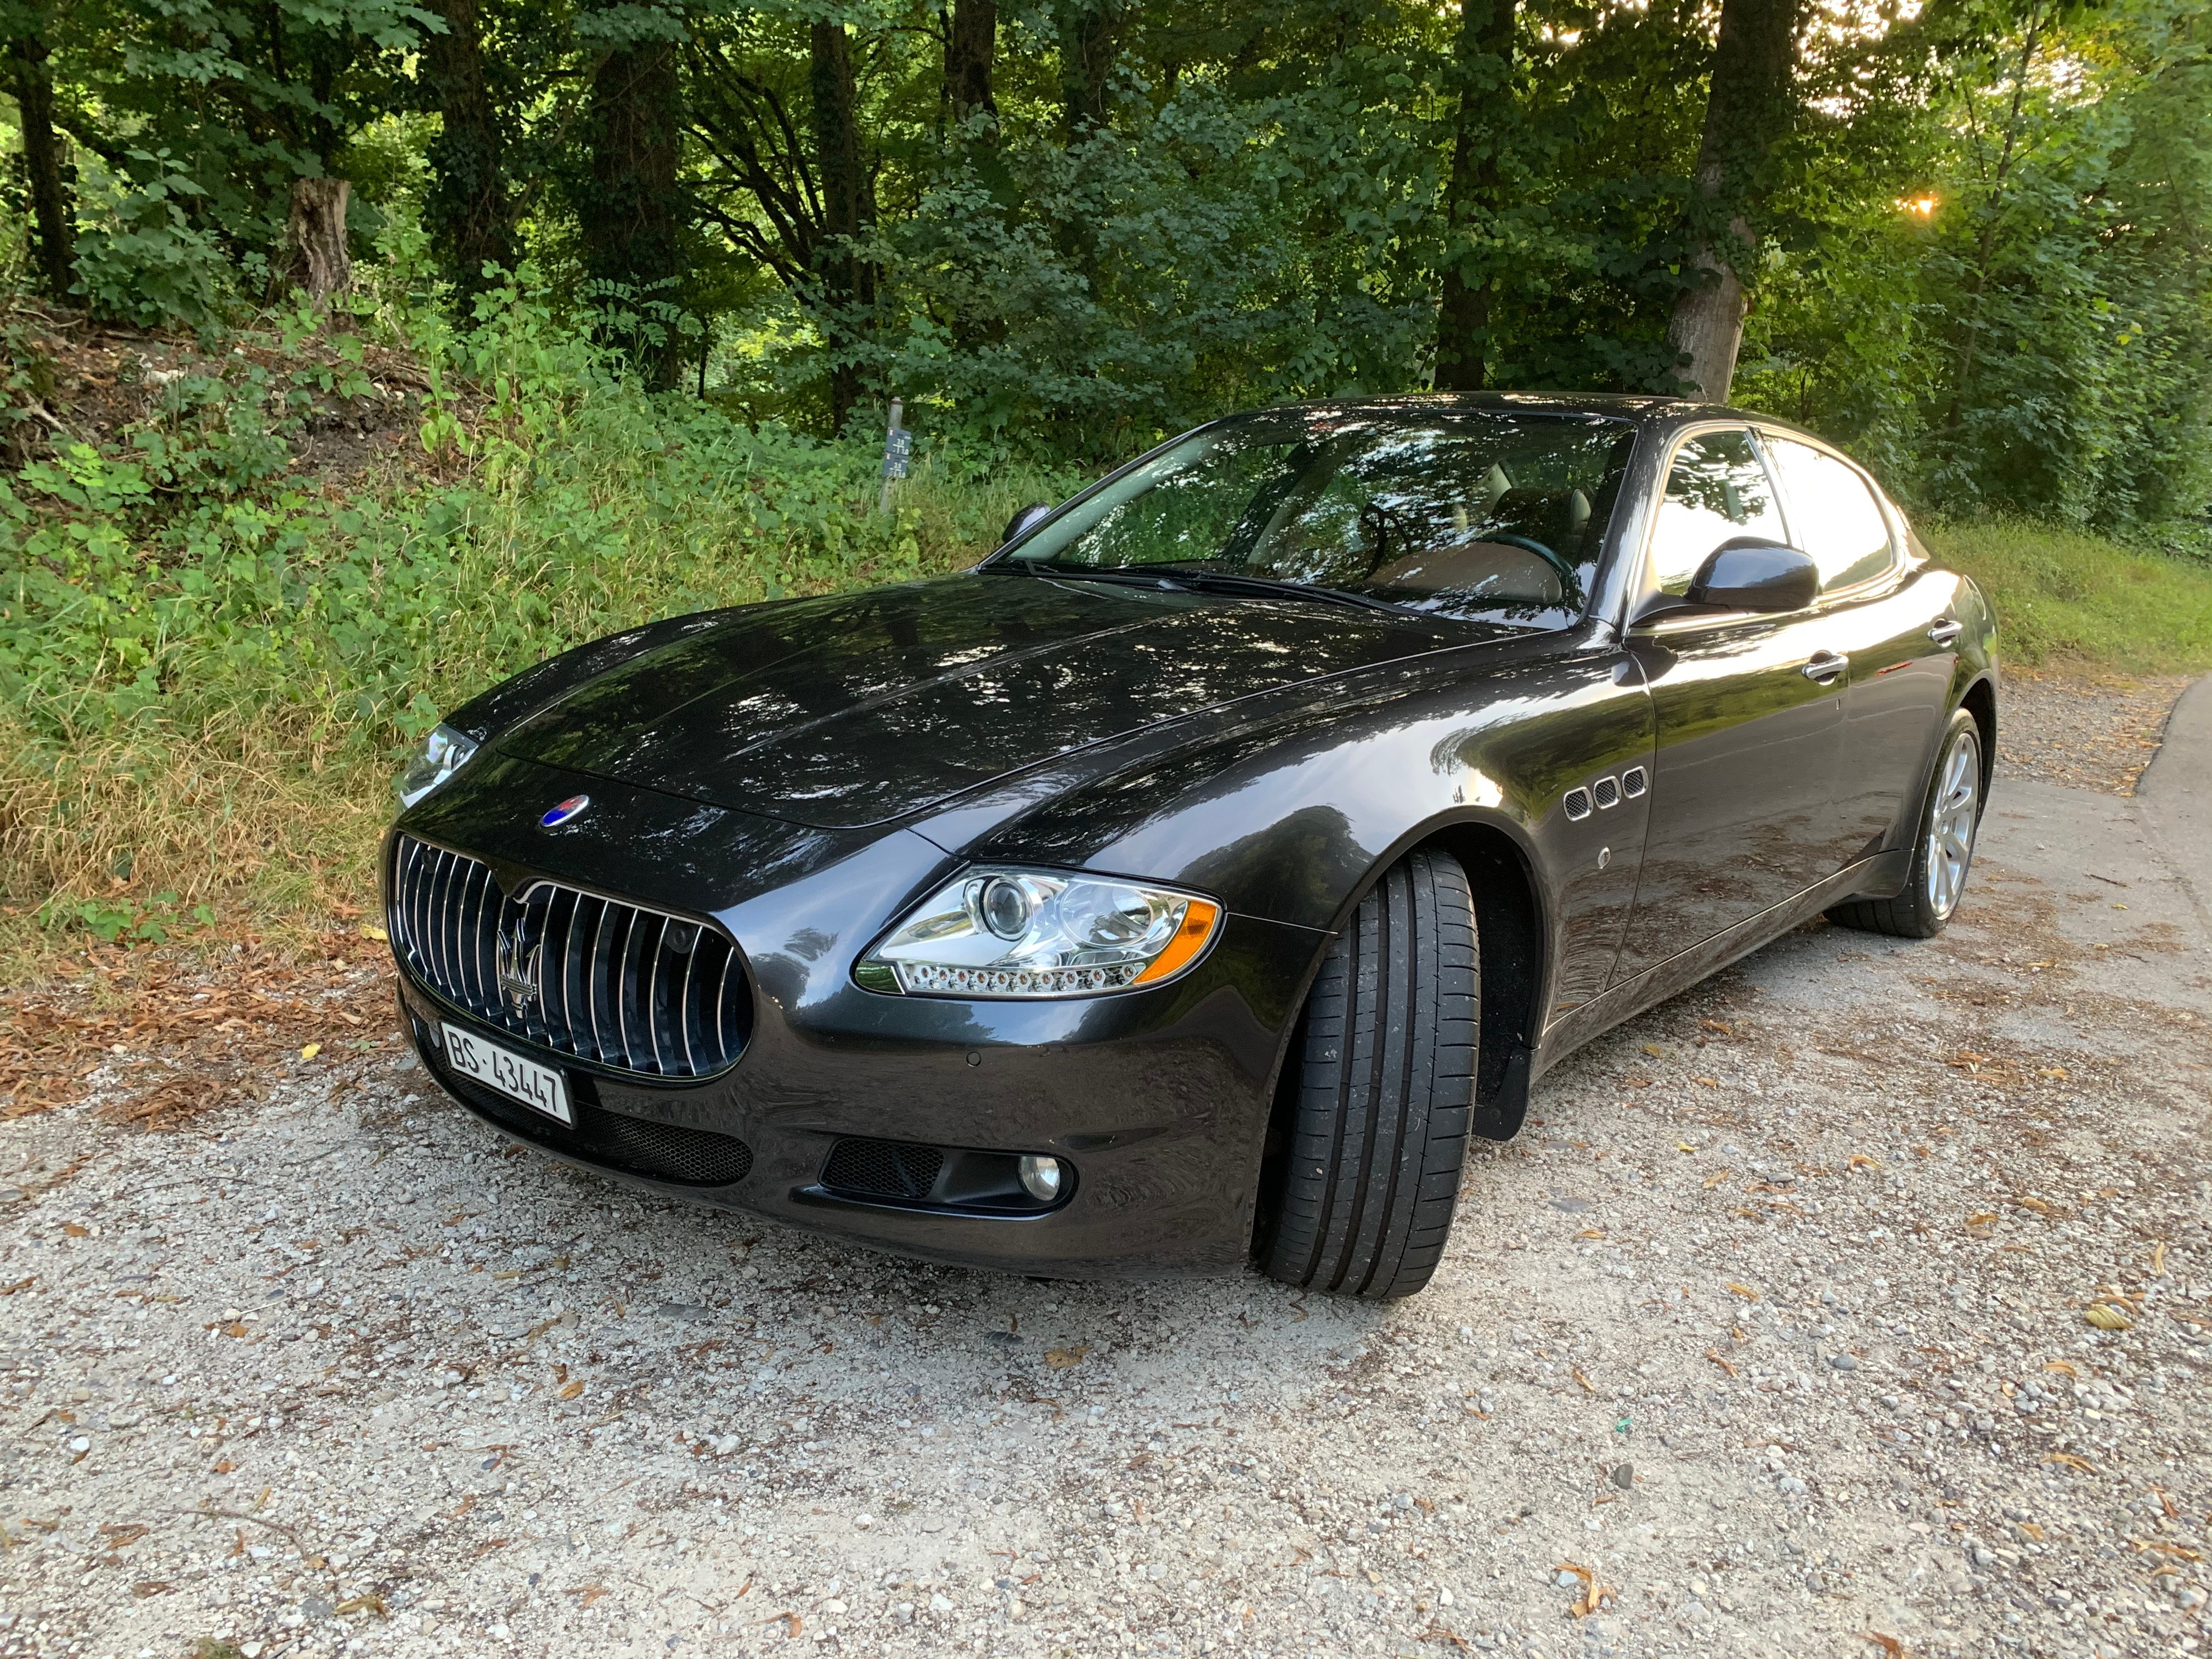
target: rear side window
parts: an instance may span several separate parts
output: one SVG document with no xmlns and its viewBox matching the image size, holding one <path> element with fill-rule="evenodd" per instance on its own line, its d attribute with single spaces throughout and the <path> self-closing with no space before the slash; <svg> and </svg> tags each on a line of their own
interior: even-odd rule
<svg viewBox="0 0 2212 1659">
<path fill-rule="evenodd" d="M 1767 474 L 1745 430 L 1703 434 L 1682 446 L 1674 462 L 1654 531 L 1651 557 L 1652 577 L 1659 590 L 1676 597 L 1686 593 L 1696 572 L 1715 550 L 1731 541 L 1747 540 L 1781 544 L 1787 538 Z"/>
<path fill-rule="evenodd" d="M 1849 588 L 1885 574 L 1893 561 L 1888 523 L 1869 487 L 1855 471 L 1830 455 L 1785 438 L 1768 441 L 1799 547 L 1814 559 L 1820 570 L 1823 593 Z"/>
</svg>

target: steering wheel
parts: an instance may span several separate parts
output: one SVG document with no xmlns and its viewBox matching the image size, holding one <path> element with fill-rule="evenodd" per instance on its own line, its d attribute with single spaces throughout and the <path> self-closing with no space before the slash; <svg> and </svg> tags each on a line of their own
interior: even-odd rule
<svg viewBox="0 0 2212 1659">
<path fill-rule="evenodd" d="M 1553 568 L 1561 577 L 1565 591 L 1571 594 L 1579 590 L 1579 581 L 1574 568 L 1550 548 L 1530 538 L 1510 532 L 1485 532 L 1480 538 L 1484 541 L 1510 546 L 1534 554 Z"/>
<path fill-rule="evenodd" d="M 1358 523 L 1362 534 L 1368 538 L 1374 550 L 1368 569 L 1370 574 L 1388 561 L 1393 526 L 1391 513 L 1379 501 L 1371 499 L 1360 507 Z"/>
</svg>

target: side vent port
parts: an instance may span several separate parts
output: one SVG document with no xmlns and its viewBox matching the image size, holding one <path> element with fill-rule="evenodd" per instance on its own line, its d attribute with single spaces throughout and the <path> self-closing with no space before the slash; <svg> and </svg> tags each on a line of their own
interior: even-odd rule
<svg viewBox="0 0 2212 1659">
<path fill-rule="evenodd" d="M 1623 795 L 1631 799 L 1639 798 L 1646 793 L 1648 787 L 1648 775 L 1644 768 L 1639 766 L 1627 769 L 1622 775 L 1620 781 Z"/>
<path fill-rule="evenodd" d="M 1571 821 L 1579 821 L 1591 816 L 1593 807 L 1590 795 L 1587 788 L 1577 787 L 1566 792 L 1562 803 L 1565 816 Z"/>
<path fill-rule="evenodd" d="M 1592 786 L 1596 806 L 1601 810 L 1609 809 L 1618 805 L 1621 795 L 1617 782 L 1608 775 L 1595 781 Z"/>
</svg>

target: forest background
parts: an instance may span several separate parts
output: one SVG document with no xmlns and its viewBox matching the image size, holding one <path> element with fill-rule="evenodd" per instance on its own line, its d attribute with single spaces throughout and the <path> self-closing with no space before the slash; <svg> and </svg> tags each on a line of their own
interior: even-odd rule
<svg viewBox="0 0 2212 1659">
<path fill-rule="evenodd" d="M 1700 394 L 1797 420 L 1857 454 L 1998 598 L 2011 656 L 2144 669 L 2212 665 L 2212 18 L 2189 0 L 1227 0 L 1200 9 L 1122 0 L 699 0 L 691 4 L 503 0 L 0 0 L 0 952 L 357 913 L 392 757 L 470 690 L 557 648 L 653 615 L 950 569 L 988 549 L 1007 514 L 1225 410 L 1309 396 L 1483 386 Z M 895 395 L 921 443 L 891 514 L 875 511 L 882 425 Z"/>
</svg>

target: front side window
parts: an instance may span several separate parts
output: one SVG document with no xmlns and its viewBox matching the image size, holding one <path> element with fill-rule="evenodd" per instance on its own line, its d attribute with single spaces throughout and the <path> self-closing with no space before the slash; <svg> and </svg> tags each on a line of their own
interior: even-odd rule
<svg viewBox="0 0 2212 1659">
<path fill-rule="evenodd" d="M 1769 477 L 1747 430 L 1739 429 L 1703 434 L 1682 446 L 1672 466 L 1653 533 L 1651 557 L 1652 579 L 1662 592 L 1678 597 L 1686 594 L 1696 573 L 1713 552 L 1733 540 L 1783 544 L 1789 539 Z"/>
<path fill-rule="evenodd" d="M 1843 462 L 1808 446 L 1781 437 L 1768 441 L 1801 549 L 1814 559 L 1820 570 L 1823 593 L 1850 587 L 1882 574 L 1892 564 L 1892 542 L 1887 521 L 1863 477 Z"/>
<path fill-rule="evenodd" d="M 1626 423 L 1595 416 L 1481 410 L 1273 410 L 1226 422 L 1194 435 L 1046 525 L 1005 557 L 1044 573 L 1109 570 L 1251 578 L 1346 592 L 1419 611 L 1560 627 L 1580 615 L 1634 436 Z"/>
</svg>

